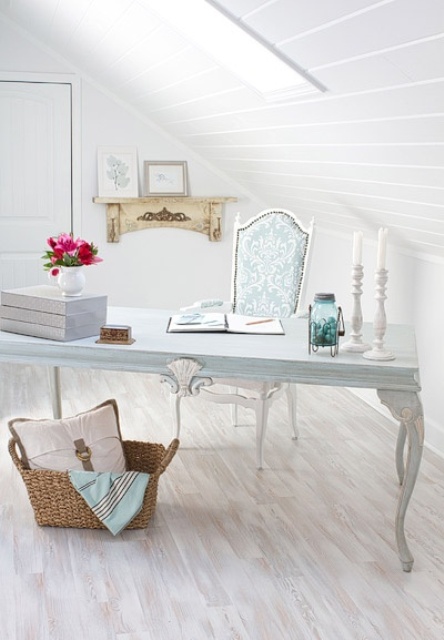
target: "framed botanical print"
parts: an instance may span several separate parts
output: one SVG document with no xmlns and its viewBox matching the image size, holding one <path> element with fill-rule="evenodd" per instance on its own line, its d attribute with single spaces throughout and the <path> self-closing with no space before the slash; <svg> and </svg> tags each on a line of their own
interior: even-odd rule
<svg viewBox="0 0 444 640">
<path fill-rule="evenodd" d="M 138 183 L 137 150 L 135 147 L 110 147 L 100 146 L 98 149 L 98 178 L 99 196 L 106 197 L 139 197 Z"/>
<path fill-rule="evenodd" d="M 187 195 L 187 163 L 183 161 L 160 162 L 144 161 L 144 191 L 143 195 L 147 196 L 162 195 Z"/>
</svg>

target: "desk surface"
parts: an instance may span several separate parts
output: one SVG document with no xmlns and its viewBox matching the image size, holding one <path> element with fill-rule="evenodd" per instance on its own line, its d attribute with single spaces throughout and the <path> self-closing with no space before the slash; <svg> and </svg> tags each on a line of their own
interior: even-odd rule
<svg viewBox="0 0 444 640">
<path fill-rule="evenodd" d="M 171 381 L 173 392 L 179 395 L 186 390 L 186 395 L 194 394 L 200 379 L 235 378 L 273 382 L 288 382 L 320 385 L 375 388 L 381 400 L 400 423 L 396 457 L 399 478 L 402 483 L 395 521 L 396 536 L 400 558 L 405 571 L 411 571 L 413 560 L 405 538 L 404 519 L 420 465 L 424 435 L 422 406 L 419 396 L 420 386 L 414 334 L 412 327 L 398 325 L 388 326 L 385 336 L 385 346 L 395 354 L 395 360 L 381 362 L 364 359 L 361 354 L 345 352 L 331 358 L 330 349 L 321 349 L 315 354 L 308 355 L 308 319 L 283 319 L 285 335 L 254 335 L 219 333 L 167 333 L 166 329 L 171 312 L 146 309 L 110 307 L 108 311 L 108 324 L 130 325 L 135 342 L 130 345 L 97 344 L 95 337 L 63 343 L 0 331 L 0 361 L 48 365 L 53 373 L 52 384 L 57 400 L 53 401 L 54 415 L 61 415 L 59 367 L 78 367 L 156 373 Z M 189 364 L 193 365 L 185 383 L 177 378 L 176 365 Z M 373 339 L 372 325 L 363 325 L 364 340 L 371 343 Z M 409 442 L 409 454 L 406 459 L 405 472 L 403 451 L 406 435 Z"/>
<path fill-rule="evenodd" d="M 308 327 L 306 319 L 284 319 L 285 336 L 214 333 L 170 334 L 165 331 L 171 311 L 118 307 L 109 307 L 107 323 L 130 325 L 135 342 L 131 345 L 96 344 L 96 336 L 65 343 L 4 332 L 0 332 L 0 360 L 50 365 L 124 370 L 168 374 L 167 364 L 177 357 L 193 357 L 202 365 L 201 375 L 213 377 L 233 377 L 258 380 L 273 380 L 287 382 L 382 389 L 420 391 L 419 372 L 413 328 L 405 325 L 388 325 L 384 343 L 396 356 L 395 360 L 387 362 L 370 361 L 363 358 L 362 354 L 341 352 L 333 359 L 329 349 L 321 349 L 315 354 L 308 355 Z M 372 324 L 365 324 L 363 330 L 365 340 L 371 342 L 373 338 Z"/>
</svg>

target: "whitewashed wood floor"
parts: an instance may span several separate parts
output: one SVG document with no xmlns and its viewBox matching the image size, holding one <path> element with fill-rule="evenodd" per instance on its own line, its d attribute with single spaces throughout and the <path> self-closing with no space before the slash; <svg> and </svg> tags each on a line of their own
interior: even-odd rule
<svg viewBox="0 0 444 640">
<path fill-rule="evenodd" d="M 7 452 L 7 420 L 12 417 L 46 417 L 50 415 L 46 370 L 22 365 L 0 365 L 1 384 L 0 527 L 0 639 L 5 640 L 280 640 L 441 640 L 444 636 L 444 461 L 426 449 L 417 485 L 407 517 L 406 531 L 416 561 L 411 575 L 403 572 L 396 552 L 393 522 L 398 490 L 394 465 L 395 426 L 344 389 L 299 386 L 300 440 L 292 441 L 285 420 L 285 405 L 276 404 L 271 413 L 266 449 L 266 467 L 261 473 L 254 468 L 254 426 L 231 428 L 228 407 L 207 403 L 198 398 L 184 402 L 184 427 L 179 452 L 160 481 L 157 511 L 146 530 L 127 531 L 115 538 L 106 531 L 42 528 L 37 526 L 21 479 Z M 171 427 L 168 398 L 161 390 L 158 378 L 140 374 L 62 370 L 65 416 L 85 410 L 112 396 L 119 402 L 124 437 L 169 444 Z"/>
</svg>

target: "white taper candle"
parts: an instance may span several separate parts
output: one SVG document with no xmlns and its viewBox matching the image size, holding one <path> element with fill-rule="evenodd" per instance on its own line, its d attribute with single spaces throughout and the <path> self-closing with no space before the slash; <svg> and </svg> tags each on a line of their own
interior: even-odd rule
<svg viewBox="0 0 444 640">
<path fill-rule="evenodd" d="M 377 270 L 385 269 L 386 257 L 386 250 L 387 236 L 388 230 L 380 227 L 378 235 L 378 240 L 377 263 Z"/>
<path fill-rule="evenodd" d="M 354 232 L 353 241 L 353 265 L 362 265 L 362 250 L 363 232 Z"/>
</svg>

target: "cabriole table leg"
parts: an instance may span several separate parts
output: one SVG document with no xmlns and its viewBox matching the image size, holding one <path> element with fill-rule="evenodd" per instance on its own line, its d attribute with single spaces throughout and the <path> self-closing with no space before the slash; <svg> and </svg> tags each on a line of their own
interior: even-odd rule
<svg viewBox="0 0 444 640">
<path fill-rule="evenodd" d="M 418 393 L 410 392 L 383 390 L 378 390 L 378 395 L 383 405 L 388 407 L 394 417 L 401 423 L 407 434 L 407 455 L 404 476 L 399 496 L 395 522 L 396 537 L 399 555 L 404 571 L 408 572 L 412 570 L 414 559 L 408 547 L 405 535 L 404 526 L 406 512 L 416 481 L 422 456 L 424 437 L 424 421 L 422 404 Z"/>
</svg>

